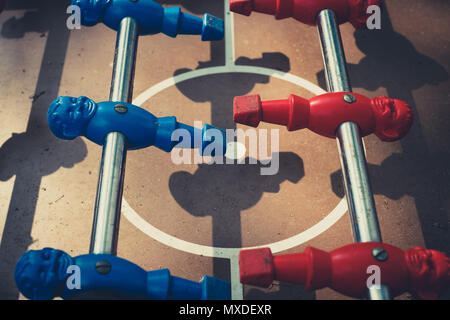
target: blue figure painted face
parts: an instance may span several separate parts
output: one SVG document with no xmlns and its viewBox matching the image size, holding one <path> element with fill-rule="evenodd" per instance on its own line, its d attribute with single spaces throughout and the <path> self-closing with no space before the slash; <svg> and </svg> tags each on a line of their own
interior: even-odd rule
<svg viewBox="0 0 450 320">
<path fill-rule="evenodd" d="M 41 250 L 31 250 L 24 253 L 17 263 L 15 269 L 15 279 L 17 287 L 23 295 L 29 299 L 52 299 L 58 295 L 58 290 L 61 290 L 65 283 L 65 279 L 68 275 L 66 272 L 68 267 L 73 264 L 72 258 L 63 251 L 50 248 L 45 248 Z"/>
<path fill-rule="evenodd" d="M 111 4 L 111 0 L 72 0 L 72 5 L 76 5 L 76 6 L 80 7 L 81 13 L 81 23 L 86 26 L 93 26 L 100 22 L 103 15 L 103 11 Z"/>
<path fill-rule="evenodd" d="M 47 116 L 48 123 L 51 130 L 56 136 L 62 139 L 73 139 L 81 135 L 83 135 L 90 120 L 96 112 L 97 106 L 95 102 L 88 98 L 83 96 L 78 98 L 70 97 L 58 97 L 50 106 Z"/>
</svg>

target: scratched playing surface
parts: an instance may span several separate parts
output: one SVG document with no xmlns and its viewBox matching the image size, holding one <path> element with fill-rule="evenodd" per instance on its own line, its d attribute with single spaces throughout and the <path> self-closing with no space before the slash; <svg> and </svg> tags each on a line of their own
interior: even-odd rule
<svg viewBox="0 0 450 320">
<path fill-rule="evenodd" d="M 1 95 L 0 130 L 0 299 L 20 299 L 13 280 L 14 264 L 26 250 L 48 246 L 64 250 L 73 256 L 88 252 L 101 149 L 84 138 L 68 141 L 58 140 L 48 130 L 45 117 L 48 106 L 58 95 L 87 96 L 99 102 L 108 98 L 116 33 L 101 25 L 70 32 L 65 28 L 67 2 L 17 0 L 10 1 L 0 18 Z M 124 196 L 129 206 L 121 221 L 118 255 L 132 261 L 146 269 L 170 268 L 172 274 L 197 281 L 206 274 L 233 281 L 234 298 L 259 299 L 346 299 L 328 288 L 308 294 L 301 286 L 279 283 L 266 290 L 246 286 L 242 289 L 235 280 L 237 270 L 226 254 L 210 257 L 198 248 L 236 248 L 268 244 L 293 237 L 322 221 L 336 208 L 343 196 L 336 142 L 306 131 L 288 132 L 280 126 L 279 171 L 275 176 L 260 176 L 260 165 L 174 165 L 169 154 L 154 148 L 128 152 Z M 449 229 L 450 201 L 449 167 L 450 159 L 448 96 L 449 86 L 449 32 L 447 24 L 450 5 L 447 1 L 403 0 L 388 0 L 382 16 L 382 31 L 355 31 L 349 23 L 341 27 L 350 78 L 355 92 L 370 96 L 386 95 L 407 101 L 414 109 L 415 122 L 409 135 L 400 142 L 384 144 L 372 136 L 365 138 L 369 169 L 384 242 L 406 249 L 420 245 L 450 253 Z M 277 21 L 271 16 L 254 13 L 249 17 L 240 16 L 226 17 L 223 0 L 186 1 L 180 0 L 160 1 L 164 6 L 180 5 L 188 12 L 198 15 L 208 12 L 227 21 L 227 35 L 223 41 L 213 43 L 201 42 L 198 36 L 179 36 L 175 40 L 162 34 L 139 39 L 134 98 L 165 80 L 194 70 L 223 66 L 243 65 L 273 69 L 297 76 L 311 83 L 324 87 L 323 66 L 316 29 L 289 19 Z M 207 122 L 222 128 L 234 128 L 232 117 L 232 100 L 234 96 L 260 93 L 263 100 L 286 98 L 291 92 L 310 99 L 314 94 L 305 88 L 281 79 L 259 74 L 223 73 L 194 78 L 163 89 L 147 100 L 143 99 L 141 106 L 158 116 L 176 115 L 179 121 L 191 124 L 195 121 Z M 290 243 L 289 253 L 302 251 L 308 245 L 328 251 L 352 242 L 349 218 L 345 213 L 337 222 L 311 240 Z M 152 232 L 153 238 L 129 221 L 130 211 L 169 237 L 190 242 L 187 246 L 174 248 L 159 241 L 163 238 Z M 259 129 L 272 129 L 272 125 L 262 124 Z M 400 299 L 410 299 L 406 293 Z"/>
</svg>

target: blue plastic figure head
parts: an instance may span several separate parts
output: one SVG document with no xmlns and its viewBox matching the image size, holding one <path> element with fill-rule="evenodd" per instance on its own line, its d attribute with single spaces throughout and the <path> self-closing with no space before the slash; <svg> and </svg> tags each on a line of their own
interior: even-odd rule
<svg viewBox="0 0 450 320">
<path fill-rule="evenodd" d="M 24 253 L 17 263 L 15 269 L 15 279 L 17 287 L 22 294 L 29 299 L 52 299 L 56 296 L 58 296 L 58 292 L 62 292 L 62 289 L 65 284 L 65 279 L 68 275 L 66 272 L 68 267 L 74 263 L 72 258 L 63 251 L 50 248 L 46 248 L 39 250 L 31 250 Z"/>
<path fill-rule="evenodd" d="M 78 98 L 70 97 L 58 97 L 50 106 L 47 114 L 47 118 L 50 129 L 58 138 L 70 140 L 82 135 L 83 135 L 90 120 L 97 110 L 97 104 L 92 100 L 86 97 L 82 96 Z"/>
<path fill-rule="evenodd" d="M 80 7 L 81 13 L 81 23 L 86 26 L 93 26 L 100 22 L 103 15 L 104 10 L 110 5 L 112 0 L 72 0 L 72 5 L 76 5 Z"/>
</svg>

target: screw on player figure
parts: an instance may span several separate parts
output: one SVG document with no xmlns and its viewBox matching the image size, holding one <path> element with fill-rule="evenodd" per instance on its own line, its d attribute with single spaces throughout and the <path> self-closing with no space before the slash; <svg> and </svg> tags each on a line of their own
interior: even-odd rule
<svg viewBox="0 0 450 320">
<path fill-rule="evenodd" d="M 409 290 L 423 299 L 435 299 L 450 285 L 450 260 L 443 252 L 417 247 L 404 251 L 388 244 L 373 242 L 351 244 L 334 250 L 329 253 L 309 246 L 303 253 L 273 256 L 269 248 L 245 250 L 241 251 L 239 259 L 241 283 L 246 284 L 267 287 L 275 280 L 297 283 L 304 285 L 306 290 L 317 290 L 325 287 L 329 287 L 345 295 L 357 298 L 363 298 L 368 290 L 367 281 L 370 276 L 368 272 L 368 266 L 379 266 L 381 283 L 388 286 L 395 297 Z"/>
<path fill-rule="evenodd" d="M 412 110 L 404 101 L 382 97 L 370 99 L 358 94 L 341 92 L 343 93 L 329 93 L 317 96 L 309 100 L 293 95 L 287 99 L 261 102 L 259 95 L 253 95 L 236 97 L 234 101 L 234 118 L 235 122 L 257 127 L 260 121 L 268 122 L 287 126 L 289 131 L 307 128 L 323 136 L 334 138 L 339 125 L 348 121 L 354 122 L 359 125 L 362 137 L 374 132 L 382 141 L 395 141 L 406 135 L 412 124 Z"/>
<path fill-rule="evenodd" d="M 90 254 L 72 257 L 63 251 L 50 248 L 46 248 L 39 250 L 32 250 L 25 252 L 16 265 L 15 272 L 15 281 L 21 293 L 29 299 L 52 299 L 56 297 L 61 297 L 65 299 L 90 298 L 141 299 L 178 300 L 182 299 L 197 300 L 230 299 L 230 283 L 221 279 L 205 276 L 199 283 L 178 277 L 171 276 L 168 269 L 155 270 L 148 272 L 131 262 L 113 255 L 103 254 Z M 79 270 L 80 282 L 78 288 L 69 287 L 67 283 L 71 274 L 67 269 L 71 266 L 77 266 Z"/>
<path fill-rule="evenodd" d="M 200 129 L 195 128 L 176 121 L 174 116 L 158 118 L 144 109 L 131 104 L 111 101 L 97 103 L 86 97 L 58 97 L 51 105 L 48 111 L 47 117 L 50 129 L 56 136 L 62 139 L 73 139 L 79 136 L 84 136 L 97 144 L 102 145 L 107 134 L 111 132 L 120 132 L 126 136 L 129 149 L 139 149 L 154 145 L 158 148 L 168 152 L 177 145 L 177 141 L 172 141 L 172 135 L 176 129 L 185 129 L 191 138 L 191 142 L 183 141 L 177 146 L 192 148 L 199 148 L 202 152 L 211 144 L 214 152 L 217 156 L 225 154 L 226 136 L 225 131 L 206 124 Z M 201 137 L 197 146 L 195 136 Z"/>
</svg>

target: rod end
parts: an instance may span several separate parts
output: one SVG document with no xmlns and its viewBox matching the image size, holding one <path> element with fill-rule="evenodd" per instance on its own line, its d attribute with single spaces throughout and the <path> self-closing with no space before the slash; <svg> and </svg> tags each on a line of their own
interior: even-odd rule
<svg viewBox="0 0 450 320">
<path fill-rule="evenodd" d="M 202 41 L 213 41 L 222 40 L 224 36 L 224 21 L 214 16 L 209 14 L 205 14 L 203 18 L 202 35 Z"/>
<path fill-rule="evenodd" d="M 239 256 L 240 280 L 241 283 L 246 284 L 253 285 L 261 287 L 269 287 L 272 283 L 274 279 L 274 273 L 275 271 L 273 262 L 273 258 L 270 248 L 261 248 L 257 249 L 244 250 L 240 251 Z"/>
<path fill-rule="evenodd" d="M 245 96 L 239 96 L 234 98 L 234 110 L 233 119 L 235 123 L 245 124 L 253 127 L 257 127 L 262 119 L 262 105 L 261 100 L 259 95 L 247 95 Z"/>
</svg>

